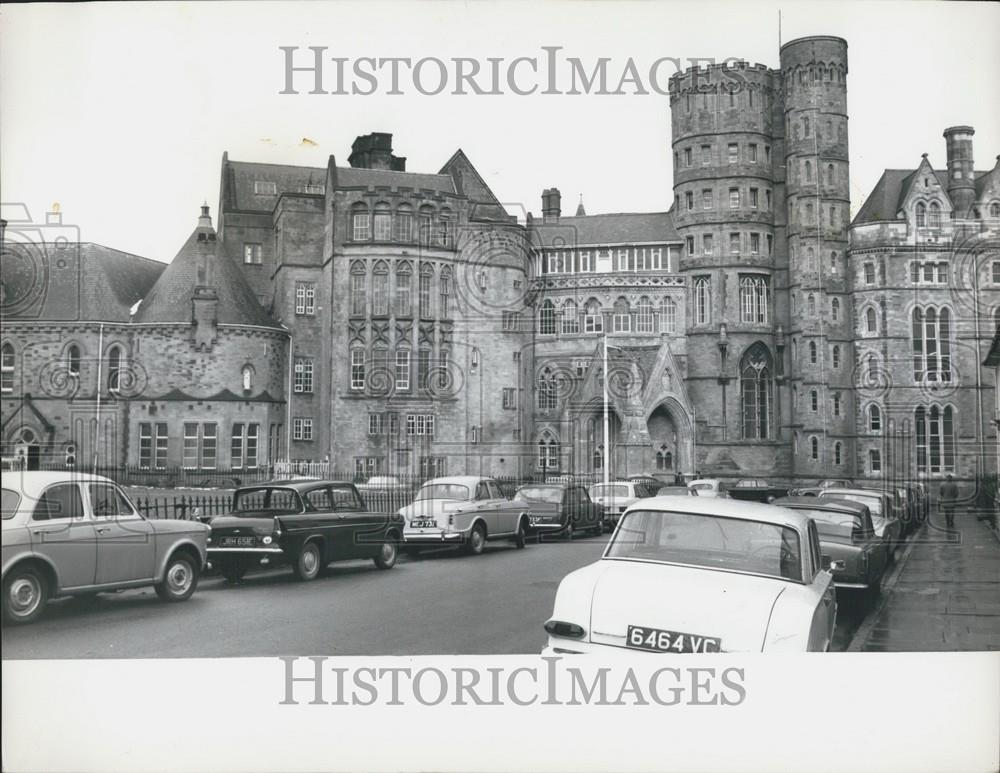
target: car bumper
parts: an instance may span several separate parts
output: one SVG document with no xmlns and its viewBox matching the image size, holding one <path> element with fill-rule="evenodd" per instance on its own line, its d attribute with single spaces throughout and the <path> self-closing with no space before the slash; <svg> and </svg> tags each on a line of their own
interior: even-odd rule
<svg viewBox="0 0 1000 773">
<path fill-rule="evenodd" d="M 467 536 L 468 532 L 464 532 L 437 528 L 427 528 L 425 529 L 404 529 L 403 534 L 403 541 L 407 544 L 454 544 L 460 542 Z"/>
</svg>

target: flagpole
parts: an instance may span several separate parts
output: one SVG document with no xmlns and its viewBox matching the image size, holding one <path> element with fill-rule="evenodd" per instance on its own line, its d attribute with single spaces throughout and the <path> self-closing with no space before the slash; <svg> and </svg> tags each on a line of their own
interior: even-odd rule
<svg viewBox="0 0 1000 773">
<path fill-rule="evenodd" d="M 607 332 L 604 329 L 603 336 L 603 375 L 602 379 L 604 408 L 603 419 L 604 450 L 603 461 L 603 470 L 604 496 L 607 497 L 607 488 L 609 481 L 610 447 L 609 440 L 609 405 L 608 382 Z"/>
</svg>

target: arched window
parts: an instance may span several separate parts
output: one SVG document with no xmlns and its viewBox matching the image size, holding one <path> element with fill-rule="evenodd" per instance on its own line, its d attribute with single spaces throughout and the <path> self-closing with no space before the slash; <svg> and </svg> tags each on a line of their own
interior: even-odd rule
<svg viewBox="0 0 1000 773">
<path fill-rule="evenodd" d="M 816 365 L 818 360 L 817 349 L 817 345 L 815 341 L 809 341 L 809 352 L 810 364 Z"/>
<path fill-rule="evenodd" d="M 108 356 L 108 368 L 107 387 L 109 392 L 112 393 L 118 392 L 121 386 L 122 356 L 122 350 L 120 346 L 115 345 L 109 349 Z"/>
<path fill-rule="evenodd" d="M 81 358 L 80 347 L 75 344 L 71 344 L 67 349 L 67 362 L 66 362 L 68 373 L 73 376 L 80 376 Z"/>
<path fill-rule="evenodd" d="M 557 383 L 556 376 L 553 370 L 550 366 L 546 366 L 541 372 L 538 380 L 537 401 L 539 410 L 546 411 L 551 411 L 557 409 Z"/>
<path fill-rule="evenodd" d="M 770 352 L 763 343 L 757 342 L 747 349 L 740 362 L 740 383 L 742 428 L 743 438 L 751 440 L 764 440 L 770 438 L 772 394 L 772 360 Z"/>
<path fill-rule="evenodd" d="M 555 335 L 556 331 L 555 310 L 554 303 L 550 300 L 546 299 L 542 304 L 540 309 L 539 324 L 539 335 Z"/>
<path fill-rule="evenodd" d="M 803 132 L 803 137 L 809 137 L 811 130 L 810 124 L 810 120 L 807 116 L 802 118 Z"/>
<path fill-rule="evenodd" d="M 561 310 L 561 331 L 563 335 L 574 335 L 579 333 L 579 318 L 576 303 L 571 299 L 566 299 Z"/>
<path fill-rule="evenodd" d="M 253 384 L 253 368 L 249 365 L 245 365 L 242 370 L 242 387 L 244 392 L 248 392 L 252 390 Z"/>
<path fill-rule="evenodd" d="M 358 202 L 353 205 L 351 209 L 352 219 L 352 237 L 353 241 L 368 241 L 371 237 L 371 228 L 369 214 L 367 207 L 364 203 Z"/>
<path fill-rule="evenodd" d="M 409 242 L 413 241 L 413 212 L 412 207 L 408 204 L 404 203 L 397 207 L 394 225 L 394 237 L 396 241 L 403 242 Z"/>
<path fill-rule="evenodd" d="M 865 310 L 865 331 L 869 334 L 875 334 L 877 331 L 877 315 L 875 309 L 870 307 Z"/>
<path fill-rule="evenodd" d="M 676 332 L 676 325 L 677 307 L 675 302 L 669 298 L 665 298 L 662 303 L 661 326 L 661 332 L 670 333 Z M 1000 309 L 998 309 L 998 319 L 1000 319 Z"/>
<path fill-rule="evenodd" d="M 947 382 L 951 380 L 951 331 L 950 312 L 947 306 L 938 310 L 933 307 L 916 307 L 912 314 L 912 342 L 914 379 L 918 381 Z"/>
<path fill-rule="evenodd" d="M 418 237 L 420 243 L 426 245 L 430 244 L 433 230 L 434 208 L 428 204 L 424 204 L 419 208 L 418 217 Z"/>
<path fill-rule="evenodd" d="M 809 294 L 808 299 L 808 313 L 811 318 L 815 318 L 816 314 L 816 299 L 814 294 Z M 810 254 L 810 258 L 812 257 Z"/>
<path fill-rule="evenodd" d="M 545 431 L 539 439 L 538 444 L 538 466 L 539 470 L 547 472 L 557 471 L 560 466 L 560 443 L 550 432 Z"/>
<path fill-rule="evenodd" d="M 938 202 L 932 202 L 929 207 L 928 226 L 936 228 L 941 226 L 941 208 Z"/>
<path fill-rule="evenodd" d="M 452 288 L 452 271 L 450 267 L 446 266 L 442 268 L 439 280 L 439 314 L 441 318 L 446 319 L 450 318 L 450 300 Z"/>
<path fill-rule="evenodd" d="M 428 263 L 423 263 L 420 267 L 420 272 L 418 280 L 418 310 L 419 314 L 422 319 L 431 319 L 433 316 L 433 312 L 431 300 L 431 287 L 433 279 L 433 267 Z"/>
<path fill-rule="evenodd" d="M 867 417 L 868 430 L 873 433 L 880 433 L 882 428 L 882 416 L 880 406 L 876 404 L 872 404 L 868 406 Z"/>
<path fill-rule="evenodd" d="M 916 206 L 915 213 L 916 227 L 925 227 L 927 223 L 927 209 L 925 204 L 919 201 Z"/>
<path fill-rule="evenodd" d="M 651 300 L 647 296 L 642 296 L 639 301 L 637 311 L 636 324 L 638 333 L 650 333 L 654 332 L 653 317 L 653 308 Z"/>
<path fill-rule="evenodd" d="M 585 303 L 584 328 L 584 333 L 599 333 L 603 332 L 603 316 L 600 302 L 592 298 Z"/>
<path fill-rule="evenodd" d="M 391 209 L 389 204 L 385 202 L 378 202 L 374 209 L 373 221 L 374 241 L 390 241 L 392 238 L 392 222 Z"/>
<path fill-rule="evenodd" d="M 834 446 L 834 463 L 838 466 L 842 464 L 842 445 L 840 442 L 836 442 Z"/>
<path fill-rule="evenodd" d="M 768 317 L 769 296 L 766 278 L 757 276 L 753 277 L 745 276 L 740 279 L 740 298 L 741 318 L 744 323 L 755 324 L 766 324 Z"/>
<path fill-rule="evenodd" d="M 373 271 L 373 316 L 387 316 L 389 311 L 389 274 L 388 265 L 383 261 L 377 261 L 374 266 Z M 376 235 L 376 239 L 380 238 Z"/>
<path fill-rule="evenodd" d="M 996 219 L 1000 218 L 1000 203 L 996 202 L 992 202 L 989 207 L 989 215 L 991 219 Z"/>
<path fill-rule="evenodd" d="M 879 374 L 878 361 L 875 354 L 870 353 L 866 357 L 865 364 L 866 362 L 865 375 L 868 386 L 876 385 Z"/>
<path fill-rule="evenodd" d="M 402 261 L 396 264 L 395 293 L 395 315 L 398 317 L 411 317 L 412 286 L 412 267 L 408 261 Z"/>
<path fill-rule="evenodd" d="M 835 369 L 839 368 L 840 364 L 841 351 L 839 345 L 834 345 L 832 351 L 832 367 Z"/>
<path fill-rule="evenodd" d="M 361 261 L 354 261 L 351 266 L 351 316 L 364 316 L 366 312 L 366 269 L 365 264 Z"/>
<path fill-rule="evenodd" d="M 672 453 L 666 445 L 661 445 L 657 451 L 655 456 L 656 466 L 656 470 L 673 470 L 673 460 Z"/>
<path fill-rule="evenodd" d="M 837 255 L 836 251 L 831 251 L 829 258 L 830 269 L 835 272 L 837 269 Z"/>
<path fill-rule="evenodd" d="M 810 408 L 812 412 L 818 412 L 818 392 L 815 388 L 810 391 Z"/>
<path fill-rule="evenodd" d="M 827 169 L 827 181 L 828 185 L 834 185 L 835 181 L 835 168 L 833 164 L 828 164 Z"/>
<path fill-rule="evenodd" d="M 840 314 L 840 302 L 838 298 L 833 298 L 831 301 L 831 317 L 833 321 L 838 321 Z"/>
<path fill-rule="evenodd" d="M 629 304 L 626 298 L 620 296 L 615 302 L 613 307 L 612 322 L 612 331 L 616 333 L 625 332 L 631 332 L 631 317 Z"/>
<path fill-rule="evenodd" d="M 709 324 L 711 320 L 710 307 L 710 279 L 707 277 L 699 277 L 694 280 L 693 286 L 695 319 L 695 324 L 702 325 Z"/>
<path fill-rule="evenodd" d="M 9 343 L 4 343 L 0 349 L 0 392 L 5 393 L 9 393 L 13 391 L 15 376 L 15 367 L 16 357 L 14 347 Z"/>
<path fill-rule="evenodd" d="M 819 460 L 819 447 L 818 438 L 815 436 L 810 436 L 810 456 L 812 460 Z"/>
<path fill-rule="evenodd" d="M 806 251 L 806 265 L 808 270 L 814 270 L 817 268 L 816 263 L 816 254 L 814 248 L 810 246 Z"/>
<path fill-rule="evenodd" d="M 452 211 L 446 207 L 441 209 L 438 216 L 437 221 L 438 226 L 436 230 L 435 243 L 447 247 L 452 246 L 453 242 L 454 219 Z"/>
<path fill-rule="evenodd" d="M 932 473 L 955 472 L 955 417 L 953 408 L 949 406 L 930 405 L 917 407 L 914 412 L 918 473 Z"/>
<path fill-rule="evenodd" d="M 811 182 L 813 178 L 813 174 L 812 165 L 811 161 L 806 160 L 804 165 L 805 169 L 805 178 L 806 182 Z M 808 119 L 805 119 L 805 124 L 808 128 Z"/>
</svg>

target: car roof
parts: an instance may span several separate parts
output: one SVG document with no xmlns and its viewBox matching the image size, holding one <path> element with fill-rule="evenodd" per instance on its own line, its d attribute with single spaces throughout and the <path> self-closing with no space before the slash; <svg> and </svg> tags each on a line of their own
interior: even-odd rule
<svg viewBox="0 0 1000 773">
<path fill-rule="evenodd" d="M 850 512 L 861 514 L 868 510 L 867 505 L 849 500 L 832 497 L 790 496 L 774 500 L 771 505 L 793 508 L 806 508 L 816 510 Z"/>
<path fill-rule="evenodd" d="M 803 530 L 807 528 L 809 517 L 797 511 L 773 505 L 734 499 L 694 497 L 681 498 L 664 496 L 641 500 L 627 508 L 626 513 L 634 511 L 647 510 L 666 512 L 676 512 L 695 515 L 708 515 L 787 526 Z"/>
<path fill-rule="evenodd" d="M 354 485 L 352 483 L 345 481 L 326 480 L 321 478 L 291 478 L 287 479 L 277 479 L 240 486 L 237 490 L 241 490 L 274 487 L 290 488 L 299 491 L 315 488 L 317 484 L 345 487 Z"/>
<path fill-rule="evenodd" d="M 532 487 L 559 488 L 564 489 L 570 487 L 578 487 L 580 484 L 572 482 L 557 481 L 526 483 L 518 487 L 518 491 L 525 488 Z"/>
<path fill-rule="evenodd" d="M 447 476 L 430 479 L 424 482 L 421 486 L 443 484 L 456 484 L 468 486 L 475 485 L 482 481 L 491 481 L 496 482 L 492 478 L 481 476 L 460 475 L 458 476 Z"/>
<path fill-rule="evenodd" d="M 687 484 L 688 486 L 696 484 L 706 483 L 717 484 L 721 484 L 723 479 L 713 478 L 700 478 L 691 481 Z"/>
<path fill-rule="evenodd" d="M 842 487 L 829 487 L 822 490 L 822 498 L 835 498 L 837 493 L 848 493 L 853 495 L 876 496 L 889 496 L 888 493 L 879 489 L 871 489 L 854 487 L 850 488 Z"/>
<path fill-rule="evenodd" d="M 73 471 L 18 471 L 5 471 L 3 478 L 3 487 L 17 491 L 28 498 L 36 498 L 47 487 L 55 483 L 72 482 L 102 482 L 115 483 L 111 479 L 104 476 L 90 473 Z"/>
</svg>

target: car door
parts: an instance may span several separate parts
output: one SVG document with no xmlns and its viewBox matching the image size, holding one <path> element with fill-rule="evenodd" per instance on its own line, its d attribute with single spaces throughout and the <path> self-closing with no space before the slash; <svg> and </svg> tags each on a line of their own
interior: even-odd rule
<svg viewBox="0 0 1000 773">
<path fill-rule="evenodd" d="M 86 484 L 97 540 L 97 562 L 96 583 L 100 585 L 153 579 L 155 571 L 156 545 L 152 526 L 135 511 L 118 487 L 108 482 L 97 481 Z"/>
<path fill-rule="evenodd" d="M 585 516 L 588 526 L 597 526 L 603 524 L 603 512 L 602 508 L 591 500 L 589 493 L 585 487 L 577 487 L 577 497 L 580 504 L 581 511 L 585 513 Z"/>
<path fill-rule="evenodd" d="M 810 648 L 822 650 L 832 642 L 835 628 L 837 607 L 832 571 L 822 568 L 822 557 L 818 532 L 814 521 L 810 520 L 807 530 L 809 549 L 805 577 L 811 577 L 810 587 L 815 597 L 816 606 L 809 636 Z"/>
<path fill-rule="evenodd" d="M 324 549 L 323 562 L 353 557 L 357 551 L 352 539 L 354 524 L 352 519 L 355 494 L 352 489 L 335 488 L 328 485 L 318 485 L 312 488 L 299 492 L 302 499 L 303 513 L 290 519 L 302 530 L 298 538 L 303 541 L 314 535 L 322 538 Z M 349 501 L 341 493 L 346 490 L 351 496 Z"/>
<path fill-rule="evenodd" d="M 63 482 L 50 485 L 42 493 L 35 504 L 29 524 L 32 551 L 50 562 L 55 568 L 58 575 L 60 589 L 64 590 L 94 585 L 96 576 L 97 548 L 94 526 L 88 510 L 85 506 L 79 484 L 74 482 Z"/>
<path fill-rule="evenodd" d="M 369 558 L 377 555 L 384 541 L 390 517 L 389 513 L 380 513 L 369 510 L 363 498 L 350 485 L 330 487 L 334 501 L 334 510 L 340 522 L 347 524 L 347 547 L 351 558 Z"/>
<path fill-rule="evenodd" d="M 502 494 L 497 483 L 491 479 L 484 482 L 488 492 L 490 516 L 493 524 L 488 526 L 491 534 L 506 534 L 516 531 L 516 516 L 514 507 Z M 488 516 L 488 524 L 491 522 Z"/>
</svg>

